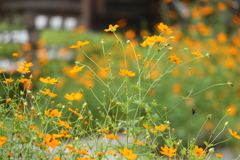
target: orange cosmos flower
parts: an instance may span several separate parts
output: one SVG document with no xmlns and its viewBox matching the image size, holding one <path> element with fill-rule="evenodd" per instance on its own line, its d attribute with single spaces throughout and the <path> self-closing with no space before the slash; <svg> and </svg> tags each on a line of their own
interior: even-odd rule
<svg viewBox="0 0 240 160">
<path fill-rule="evenodd" d="M 6 69 L 0 69 L 0 73 L 2 73 L 6 71 Z"/>
<path fill-rule="evenodd" d="M 23 120 L 24 118 L 24 116 L 23 115 L 19 115 L 16 117 L 20 120 Z"/>
<path fill-rule="evenodd" d="M 172 61 L 172 62 L 177 64 L 179 65 L 183 62 L 179 59 L 181 58 L 179 58 L 175 55 L 171 56 L 173 55 L 169 56 L 169 60 Z"/>
<path fill-rule="evenodd" d="M 79 93 L 70 93 L 72 94 L 67 94 L 64 96 L 66 99 L 71 101 L 76 100 L 81 100 L 83 96 L 83 94 Z"/>
<path fill-rule="evenodd" d="M 233 132 L 232 129 L 229 128 L 228 131 L 234 138 L 239 139 L 240 139 L 240 135 L 238 135 L 237 131 Z"/>
<path fill-rule="evenodd" d="M 70 127 L 68 123 L 65 121 L 63 121 L 59 119 L 57 120 L 59 121 L 58 124 L 63 126 L 63 127 L 68 129 L 72 129 L 72 127 Z"/>
<path fill-rule="evenodd" d="M 11 78 L 7 79 L 4 80 L 6 81 L 2 81 L 2 82 L 7 84 L 12 82 L 15 81 Z"/>
<path fill-rule="evenodd" d="M 40 78 L 39 80 L 44 83 L 52 84 L 56 84 L 58 81 L 58 79 L 48 77 L 45 79 L 41 77 Z"/>
<path fill-rule="evenodd" d="M 81 47 L 90 43 L 90 41 L 84 41 L 86 42 L 78 41 L 76 45 L 73 45 L 69 47 L 72 48 L 81 48 Z"/>
<path fill-rule="evenodd" d="M 52 92 L 51 94 L 50 89 L 46 89 L 45 91 L 40 90 L 40 92 L 47 96 L 52 97 L 56 97 L 58 95 L 53 93 Z"/>
<path fill-rule="evenodd" d="M 146 124 L 142 124 L 144 128 L 149 129 L 153 127 Z"/>
<path fill-rule="evenodd" d="M 6 99 L 6 102 L 11 102 L 11 100 L 13 99 L 10 98 Z"/>
<path fill-rule="evenodd" d="M 115 32 L 116 30 L 119 26 L 120 25 L 114 25 L 114 26 L 110 24 L 108 29 L 104 29 L 105 32 L 110 32 L 108 31 Z"/>
<path fill-rule="evenodd" d="M 18 66 L 20 66 L 28 68 L 33 66 L 33 63 L 31 62 L 27 63 L 27 62 L 22 63 L 22 64 L 18 62 L 17 61 Z"/>
<path fill-rule="evenodd" d="M 110 130 L 106 129 L 99 129 L 100 132 L 109 133 Z"/>
<path fill-rule="evenodd" d="M 132 150 L 130 150 L 126 147 L 122 148 L 124 149 L 119 149 L 119 152 L 122 153 L 125 158 L 130 159 L 137 159 L 138 156 L 137 155 L 132 153 Z"/>
<path fill-rule="evenodd" d="M 52 160 L 66 160 L 63 158 L 57 157 L 53 157 Z"/>
<path fill-rule="evenodd" d="M 165 145 L 164 147 L 160 147 L 161 149 L 161 151 L 159 151 L 160 153 L 165 155 L 169 157 L 173 157 L 177 155 L 175 154 L 177 150 L 178 149 L 174 149 L 174 147 L 170 147 L 169 149 L 169 147 Z"/>
<path fill-rule="evenodd" d="M 104 136 L 110 139 L 120 139 L 122 138 L 115 136 L 117 135 L 111 134 L 107 134 L 109 135 L 104 134 Z"/>
<path fill-rule="evenodd" d="M 91 155 L 90 152 L 89 154 L 87 149 L 84 149 L 76 151 L 76 153 L 81 154 L 87 155 L 87 156 Z"/>
<path fill-rule="evenodd" d="M 118 154 L 119 153 L 117 153 L 113 151 L 107 151 L 106 154 L 111 154 L 115 156 Z"/>
<path fill-rule="evenodd" d="M 163 131 L 169 127 L 166 125 L 162 125 L 162 124 L 158 126 L 155 126 L 156 129 L 162 131 Z"/>
<path fill-rule="evenodd" d="M 44 111 L 45 115 L 49 116 L 50 117 L 61 117 L 62 112 L 58 112 L 58 109 L 53 109 L 55 110 L 49 109 L 46 111 Z"/>
<path fill-rule="evenodd" d="M 134 72 L 123 69 L 120 69 L 120 70 L 119 74 L 123 76 L 125 76 L 134 77 L 135 75 L 135 73 Z"/>
<path fill-rule="evenodd" d="M 80 117 L 84 117 L 79 113 L 77 113 L 78 109 L 74 110 L 70 108 L 68 108 L 68 110 L 77 115 Z"/>
<path fill-rule="evenodd" d="M 75 73 L 81 71 L 82 71 L 82 69 L 86 66 L 80 66 L 82 67 L 76 66 L 74 66 L 72 70 L 71 69 L 70 73 Z"/>
<path fill-rule="evenodd" d="M 221 158 L 225 157 L 219 153 L 215 154 L 217 156 L 215 157 Z"/>
<path fill-rule="evenodd" d="M 5 145 L 5 143 L 7 139 L 8 138 L 4 136 L 0 136 L 0 147 L 4 146 L 3 145 L 4 143 Z"/>
<path fill-rule="evenodd" d="M 132 141 L 138 145 L 146 145 L 144 143 L 138 140 L 136 140 L 133 138 L 132 137 Z"/>
<path fill-rule="evenodd" d="M 14 57 L 18 57 L 19 54 L 17 53 L 13 53 L 12 56 Z"/>
<path fill-rule="evenodd" d="M 198 56 L 204 56 L 199 52 L 201 51 L 195 51 L 197 52 L 192 52 L 190 53 Z"/>
<path fill-rule="evenodd" d="M 15 71 L 21 72 L 23 74 L 29 73 L 30 72 L 29 68 L 22 67 L 24 68 L 19 68 Z"/>
<path fill-rule="evenodd" d="M 0 128 L 9 129 L 7 128 L 4 126 L 3 127 L 4 123 L 0 123 Z"/>
<path fill-rule="evenodd" d="M 172 31 L 169 27 L 168 29 L 168 26 L 162 23 L 161 22 L 158 26 L 158 29 L 162 32 L 164 32 L 168 35 L 172 33 Z"/>
<path fill-rule="evenodd" d="M 69 138 L 73 136 L 70 134 L 69 135 L 67 130 L 61 130 L 60 133 L 62 137 Z"/>
<path fill-rule="evenodd" d="M 28 84 L 32 83 L 31 79 L 21 78 L 22 79 L 18 80 L 19 82 Z"/>
<path fill-rule="evenodd" d="M 59 137 L 55 135 L 57 134 L 49 135 L 51 134 L 46 134 L 44 137 L 45 141 L 44 142 L 47 146 L 52 148 L 55 149 L 57 145 L 58 147 L 60 145 L 60 141 L 57 139 L 55 139 Z"/>
<path fill-rule="evenodd" d="M 160 43 L 165 40 L 165 37 L 159 36 L 154 35 L 154 36 L 149 37 L 149 35 L 144 42 L 140 44 L 141 46 L 145 47 L 149 45 L 152 45 L 154 42 L 159 43 Z"/>
<path fill-rule="evenodd" d="M 205 152 L 203 148 L 199 148 L 197 145 L 195 146 L 193 151 L 195 155 L 199 158 L 204 157 L 206 154 L 206 150 Z"/>
</svg>

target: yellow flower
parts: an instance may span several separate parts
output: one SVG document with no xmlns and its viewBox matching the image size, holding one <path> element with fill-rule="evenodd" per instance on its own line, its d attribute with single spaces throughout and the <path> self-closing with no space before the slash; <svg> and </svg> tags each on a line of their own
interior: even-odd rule
<svg viewBox="0 0 240 160">
<path fill-rule="evenodd" d="M 9 129 L 7 127 L 3 126 L 4 124 L 5 123 L 0 123 L 0 128 Z"/>
<path fill-rule="evenodd" d="M 5 143 L 7 139 L 8 138 L 4 136 L 0 136 L 0 147 L 4 146 L 3 145 L 4 143 L 5 145 Z"/>
<path fill-rule="evenodd" d="M 17 53 L 13 53 L 12 56 L 14 57 L 18 57 L 19 54 Z"/>
<path fill-rule="evenodd" d="M 57 120 L 59 121 L 58 124 L 63 126 L 63 127 L 68 129 L 72 129 L 72 127 L 70 127 L 68 123 L 65 121 L 63 121 L 59 119 Z"/>
<path fill-rule="evenodd" d="M 177 155 L 174 153 L 178 150 L 173 148 L 175 147 L 170 147 L 169 149 L 169 147 L 165 145 L 164 147 L 160 147 L 162 151 L 159 151 L 160 153 L 165 155 L 169 157 L 173 157 Z"/>
<path fill-rule="evenodd" d="M 121 139 L 121 138 L 113 134 L 107 134 L 109 135 L 104 134 L 104 136 L 110 139 Z"/>
<path fill-rule="evenodd" d="M 81 158 L 77 158 L 77 160 L 97 160 L 94 158 L 92 159 L 88 157 L 83 157 Z"/>
<path fill-rule="evenodd" d="M 144 128 L 149 129 L 153 127 L 146 124 L 142 124 Z"/>
<path fill-rule="evenodd" d="M 82 71 L 82 69 L 86 66 L 80 66 L 82 67 L 76 66 L 74 66 L 72 70 L 71 69 L 70 73 L 75 73 L 81 71 Z"/>
<path fill-rule="evenodd" d="M 137 159 L 138 156 L 137 155 L 132 153 L 132 150 L 130 150 L 126 147 L 122 148 L 124 149 L 119 149 L 119 152 L 122 153 L 125 158 L 130 159 Z"/>
<path fill-rule="evenodd" d="M 79 93 L 70 93 L 72 94 L 67 94 L 64 96 L 66 99 L 71 101 L 76 100 L 81 100 L 83 96 L 83 94 Z"/>
<path fill-rule="evenodd" d="M 21 78 L 22 79 L 18 80 L 19 82 L 28 84 L 32 83 L 31 79 Z"/>
<path fill-rule="evenodd" d="M 87 156 L 91 155 L 90 152 L 89 154 L 87 149 L 84 149 L 76 151 L 76 153 L 81 154 L 87 155 Z"/>
<path fill-rule="evenodd" d="M 23 120 L 24 118 L 24 116 L 23 115 L 19 115 L 16 117 L 20 120 Z"/>
<path fill-rule="evenodd" d="M 47 89 L 44 91 L 41 90 L 39 91 L 45 95 L 49 96 L 50 97 L 56 97 L 58 95 L 53 93 L 52 92 L 51 94 L 50 89 Z"/>
<path fill-rule="evenodd" d="M 67 130 L 61 130 L 60 133 L 62 137 L 69 138 L 73 136 L 70 134 L 69 135 Z"/>
<path fill-rule="evenodd" d="M 41 77 L 40 78 L 39 80 L 44 83 L 52 84 L 56 84 L 58 81 L 58 79 L 48 77 L 45 79 Z"/>
<path fill-rule="evenodd" d="M 6 71 L 6 69 L 0 69 L 0 73 L 2 73 Z"/>
<path fill-rule="evenodd" d="M 98 131 L 106 133 L 109 133 L 110 130 L 106 129 L 99 129 Z"/>
<path fill-rule="evenodd" d="M 240 135 L 237 135 L 239 134 L 235 131 L 236 132 L 231 131 L 233 130 L 229 128 L 228 131 L 234 138 L 239 139 L 240 139 Z"/>
<path fill-rule="evenodd" d="M 198 56 L 205 56 L 201 54 L 200 51 L 195 51 L 197 52 L 192 52 L 190 53 Z"/>
<path fill-rule="evenodd" d="M 144 42 L 140 44 L 141 46 L 146 47 L 146 46 L 151 45 L 155 42 L 158 43 L 160 43 L 165 40 L 165 37 L 155 35 L 150 37 L 149 36 L 146 38 Z"/>
<path fill-rule="evenodd" d="M 29 73 L 30 72 L 29 68 L 22 67 L 24 68 L 19 68 L 15 71 L 21 72 L 23 74 Z"/>
<path fill-rule="evenodd" d="M 68 108 L 68 110 L 77 115 L 80 117 L 82 117 L 84 116 L 79 113 L 77 113 L 78 109 L 74 110 L 70 108 Z"/>
<path fill-rule="evenodd" d="M 107 151 L 106 154 L 111 154 L 115 156 L 118 154 L 119 153 L 117 153 L 113 151 Z"/>
<path fill-rule="evenodd" d="M 78 41 L 76 45 L 73 45 L 69 47 L 72 48 L 81 48 L 81 47 L 90 43 L 90 41 L 84 41 L 86 42 Z"/>
<path fill-rule="evenodd" d="M 169 127 L 166 125 L 162 125 L 162 124 L 158 126 L 155 126 L 156 129 L 162 131 L 163 131 Z"/>
<path fill-rule="evenodd" d="M 168 29 L 168 26 L 162 23 L 161 22 L 158 26 L 158 29 L 162 32 L 164 32 L 168 35 L 172 33 L 172 31 L 169 27 Z"/>
<path fill-rule="evenodd" d="M 215 153 L 216 157 L 221 158 L 224 156 L 219 153 L 217 153 L 216 155 Z"/>
<path fill-rule="evenodd" d="M 123 69 L 120 69 L 120 70 L 119 74 L 123 76 L 125 76 L 134 77 L 135 75 L 135 73 L 134 72 Z"/>
<path fill-rule="evenodd" d="M 6 99 L 6 102 L 11 102 L 12 100 L 13 99 L 10 98 Z"/>
<path fill-rule="evenodd" d="M 62 112 L 58 112 L 58 109 L 53 109 L 55 110 L 49 109 L 46 111 L 44 111 L 45 115 L 49 116 L 50 117 L 61 117 Z"/>
<path fill-rule="evenodd" d="M 53 157 L 52 160 L 64 160 L 64 158 L 57 157 Z"/>
<path fill-rule="evenodd" d="M 199 148 L 197 145 L 195 146 L 193 151 L 195 155 L 199 158 L 204 157 L 206 155 L 206 151 L 203 150 L 203 148 Z"/>
<path fill-rule="evenodd" d="M 2 81 L 2 82 L 7 84 L 12 82 L 15 81 L 11 78 L 7 79 L 4 80 L 6 81 Z"/>
<path fill-rule="evenodd" d="M 132 137 L 132 141 L 138 145 L 146 145 L 144 143 L 138 140 L 136 140 L 133 138 Z"/>
<path fill-rule="evenodd" d="M 61 144 L 59 140 L 55 138 L 58 138 L 58 136 L 54 136 L 57 134 L 49 135 L 51 134 L 46 134 L 44 137 L 45 141 L 44 142 L 47 146 L 52 148 L 55 149 L 57 145 L 58 146 Z"/>
<path fill-rule="evenodd" d="M 27 63 L 27 62 L 22 63 L 22 64 L 18 62 L 17 61 L 18 66 L 20 66 L 28 68 L 33 66 L 32 62 Z"/>
<path fill-rule="evenodd" d="M 175 54 L 174 56 L 170 55 L 169 58 L 170 62 L 171 60 L 172 62 L 177 64 L 179 65 L 183 62 L 179 59 L 181 58 L 178 58 Z"/>
<path fill-rule="evenodd" d="M 116 30 L 119 26 L 120 25 L 114 25 L 114 26 L 110 24 L 108 29 L 104 29 L 105 32 L 110 32 L 108 31 L 115 32 Z"/>
</svg>

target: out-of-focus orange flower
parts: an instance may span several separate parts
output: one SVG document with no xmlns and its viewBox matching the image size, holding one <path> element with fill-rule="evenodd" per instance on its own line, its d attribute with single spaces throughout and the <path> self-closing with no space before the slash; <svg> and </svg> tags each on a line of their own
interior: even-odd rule
<svg viewBox="0 0 240 160">
<path fill-rule="evenodd" d="M 158 28 L 160 31 L 166 33 L 168 35 L 172 33 L 172 30 L 166 25 L 162 23 L 159 23 Z"/>
<path fill-rule="evenodd" d="M 46 115 L 50 117 L 61 117 L 62 112 L 58 112 L 58 109 L 53 109 L 55 110 L 51 109 L 46 110 L 48 111 L 44 111 L 45 115 Z"/>
<path fill-rule="evenodd" d="M 135 75 L 135 73 L 134 72 L 123 69 L 120 69 L 119 75 L 125 76 L 134 77 Z"/>
<path fill-rule="evenodd" d="M 6 71 L 6 69 L 0 69 L 0 73 L 2 73 Z"/>
<path fill-rule="evenodd" d="M 206 130 L 210 130 L 214 127 L 213 126 L 212 122 L 207 122 L 205 126 Z"/>
<path fill-rule="evenodd" d="M 65 130 L 61 130 L 60 133 L 62 136 L 62 137 L 69 138 L 73 136 L 67 132 L 69 131 Z"/>
<path fill-rule="evenodd" d="M 6 102 L 11 102 L 12 100 L 13 99 L 10 98 L 6 99 Z"/>
<path fill-rule="evenodd" d="M 127 21 L 126 19 L 121 19 L 117 21 L 117 24 L 120 25 L 118 26 L 122 28 L 126 26 L 128 22 Z"/>
<path fill-rule="evenodd" d="M 25 51 L 30 51 L 32 48 L 32 44 L 28 42 L 26 44 L 25 42 L 22 46 L 22 50 Z"/>
<path fill-rule="evenodd" d="M 240 17 L 236 15 L 233 15 L 232 18 L 233 23 L 234 23 L 238 25 L 240 24 Z"/>
<path fill-rule="evenodd" d="M 7 129 L 8 129 L 8 128 L 4 126 L 3 127 L 4 123 L 0 123 L 0 128 Z"/>
<path fill-rule="evenodd" d="M 109 133 L 110 130 L 106 129 L 99 129 L 100 132 Z"/>
<path fill-rule="evenodd" d="M 163 0 L 164 3 L 168 3 L 172 2 L 172 0 Z"/>
<path fill-rule="evenodd" d="M 83 94 L 79 93 L 72 93 L 70 94 L 65 94 L 65 96 L 64 96 L 66 99 L 71 101 L 76 100 L 81 100 L 83 96 Z"/>
<path fill-rule="evenodd" d="M 214 11 L 212 7 L 208 5 L 201 7 L 200 9 L 203 15 L 206 16 L 213 14 Z"/>
<path fill-rule="evenodd" d="M 137 159 L 138 156 L 137 155 L 132 153 L 132 150 L 130 150 L 126 147 L 122 148 L 124 149 L 119 149 L 119 152 L 122 153 L 125 158 L 130 159 Z"/>
<path fill-rule="evenodd" d="M 7 139 L 8 138 L 4 136 L 0 136 L 0 147 L 2 147 L 5 143 Z"/>
<path fill-rule="evenodd" d="M 236 69 L 237 65 L 236 60 L 233 58 L 228 58 L 228 59 L 224 61 L 224 67 L 228 69 Z"/>
<path fill-rule="evenodd" d="M 46 134 L 44 137 L 45 141 L 44 142 L 47 146 L 52 148 L 55 149 L 57 145 L 58 146 L 61 144 L 59 140 L 55 138 L 60 138 L 58 136 L 54 136 L 57 134 L 49 135 L 51 134 Z"/>
<path fill-rule="evenodd" d="M 53 93 L 52 92 L 51 94 L 50 89 L 46 89 L 45 91 L 40 90 L 40 92 L 47 96 L 52 97 L 56 97 L 58 95 Z"/>
<path fill-rule="evenodd" d="M 134 30 L 130 29 L 126 31 L 125 34 L 124 34 L 126 39 L 131 39 L 135 38 L 136 34 L 136 32 Z"/>
<path fill-rule="evenodd" d="M 222 32 L 219 32 L 217 36 L 217 39 L 220 44 L 222 44 L 226 43 L 227 39 L 227 37 L 226 33 Z"/>
<path fill-rule="evenodd" d="M 215 154 L 217 158 L 223 158 L 224 156 L 219 153 L 217 153 Z"/>
<path fill-rule="evenodd" d="M 80 66 L 82 67 L 76 66 L 74 66 L 72 70 L 71 69 L 70 73 L 75 73 L 81 71 L 82 71 L 82 69 L 86 66 Z"/>
<path fill-rule="evenodd" d="M 64 127 L 64 128 L 71 129 L 73 128 L 71 127 L 70 127 L 68 123 L 65 121 L 61 121 L 63 120 L 58 119 L 58 124 Z"/>
<path fill-rule="evenodd" d="M 20 66 L 28 68 L 34 66 L 32 62 L 26 63 L 28 62 L 21 63 L 17 62 L 17 65 Z"/>
<path fill-rule="evenodd" d="M 19 115 L 16 117 L 20 120 L 23 120 L 24 118 L 24 116 L 23 115 Z"/>
<path fill-rule="evenodd" d="M 169 126 L 165 125 L 162 124 L 158 126 L 155 126 L 156 129 L 162 131 L 166 130 L 168 127 Z"/>
<path fill-rule="evenodd" d="M 104 136 L 110 139 L 121 139 L 121 138 L 113 134 L 107 134 L 109 135 L 104 134 Z"/>
<path fill-rule="evenodd" d="M 28 84 L 32 83 L 31 79 L 22 78 L 18 80 L 19 82 Z"/>
<path fill-rule="evenodd" d="M 233 132 L 232 129 L 229 128 L 228 131 L 234 138 L 239 139 L 240 139 L 240 135 L 238 135 L 237 131 Z"/>
<path fill-rule="evenodd" d="M 191 54 L 198 56 L 205 56 L 201 54 L 200 51 L 194 51 L 196 52 L 191 52 Z"/>
<path fill-rule="evenodd" d="M 11 78 L 7 79 L 4 80 L 6 81 L 2 81 L 2 82 L 7 84 L 12 82 L 15 81 Z"/>
<path fill-rule="evenodd" d="M 170 55 L 169 58 L 170 61 L 178 65 L 180 65 L 182 62 L 183 61 L 179 59 L 181 58 L 179 58 L 175 55 Z"/>
<path fill-rule="evenodd" d="M 48 77 L 44 79 L 45 78 L 40 77 L 40 79 L 39 80 L 44 83 L 52 84 L 56 84 L 58 81 L 58 79 Z"/>
<path fill-rule="evenodd" d="M 175 94 L 179 95 L 181 92 L 181 84 L 179 83 L 175 83 L 174 85 L 173 83 L 172 89 Z"/>
<path fill-rule="evenodd" d="M 17 53 L 13 53 L 12 56 L 14 57 L 18 57 L 19 54 Z"/>
<path fill-rule="evenodd" d="M 110 24 L 108 29 L 104 29 L 105 32 L 110 32 L 108 31 L 115 32 L 116 30 L 119 26 L 120 25 L 114 25 L 114 26 Z"/>
<path fill-rule="evenodd" d="M 225 11 L 227 8 L 226 4 L 222 2 L 218 2 L 217 5 L 218 10 L 223 11 Z"/>
<path fill-rule="evenodd" d="M 144 128 L 149 129 L 153 127 L 146 124 L 142 124 Z"/>
<path fill-rule="evenodd" d="M 226 109 L 226 111 L 227 111 L 229 116 L 231 116 L 235 115 L 237 111 L 237 107 L 233 104 L 229 105 Z"/>
<path fill-rule="evenodd" d="M 133 138 L 132 137 L 132 141 L 138 145 L 145 145 L 145 143 L 140 141 Z"/>
<path fill-rule="evenodd" d="M 15 71 L 21 72 L 22 74 L 26 74 L 32 71 L 29 70 L 29 68 L 22 67 L 24 68 L 19 68 Z"/>
<path fill-rule="evenodd" d="M 94 158 L 92 159 L 88 157 L 83 157 L 81 158 L 77 158 L 77 160 L 97 160 Z"/>
<path fill-rule="evenodd" d="M 115 156 L 118 154 L 119 153 L 117 153 L 113 151 L 107 151 L 106 154 L 111 154 Z"/>
<path fill-rule="evenodd" d="M 90 43 L 90 41 L 84 41 L 86 42 L 78 41 L 76 45 L 73 45 L 69 47 L 72 48 L 81 48 L 81 47 Z"/>
<path fill-rule="evenodd" d="M 80 149 L 82 150 L 77 150 L 76 153 L 86 155 L 88 156 L 92 154 L 87 152 L 89 151 L 86 149 Z"/>
</svg>

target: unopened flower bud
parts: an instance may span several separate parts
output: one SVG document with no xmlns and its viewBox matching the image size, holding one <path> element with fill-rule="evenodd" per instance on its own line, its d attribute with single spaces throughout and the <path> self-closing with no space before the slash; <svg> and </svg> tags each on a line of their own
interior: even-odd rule
<svg viewBox="0 0 240 160">
<path fill-rule="evenodd" d="M 228 125 L 228 121 L 223 125 L 226 126 Z"/>
<path fill-rule="evenodd" d="M 208 120 L 212 119 L 211 118 L 211 114 L 210 114 L 207 116 Z"/>
<path fill-rule="evenodd" d="M 214 148 L 210 148 L 209 151 L 210 155 L 212 153 L 214 153 Z"/>
</svg>

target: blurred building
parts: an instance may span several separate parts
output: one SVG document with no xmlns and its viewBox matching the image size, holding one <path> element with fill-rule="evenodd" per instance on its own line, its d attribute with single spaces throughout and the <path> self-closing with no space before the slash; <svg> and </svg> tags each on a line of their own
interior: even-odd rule
<svg viewBox="0 0 240 160">
<path fill-rule="evenodd" d="M 150 30 L 154 27 L 152 26 L 161 20 L 158 11 L 159 0 L 0 0 L 0 23 L 6 23 L 11 24 L 14 26 L 23 26 L 23 28 L 26 28 L 25 32 L 15 32 L 10 34 L 22 34 L 22 39 L 33 43 L 37 41 L 38 37 L 38 30 L 41 30 L 45 28 L 61 29 L 65 29 L 70 30 L 80 25 L 83 25 L 87 27 L 87 29 L 94 30 L 102 30 L 108 27 L 109 24 L 116 24 L 118 20 L 123 19 L 127 22 L 127 26 L 137 30 L 143 27 Z M 8 32 L 4 32 L 6 33 L 2 33 L 0 40 L 8 41 L 7 36 Z M 9 31 L 17 28 L 18 27 L 9 28 L 4 28 Z M 27 37 L 23 36 L 26 31 L 30 35 Z M 13 37 L 18 37 L 15 35 L 10 35 Z"/>
</svg>

